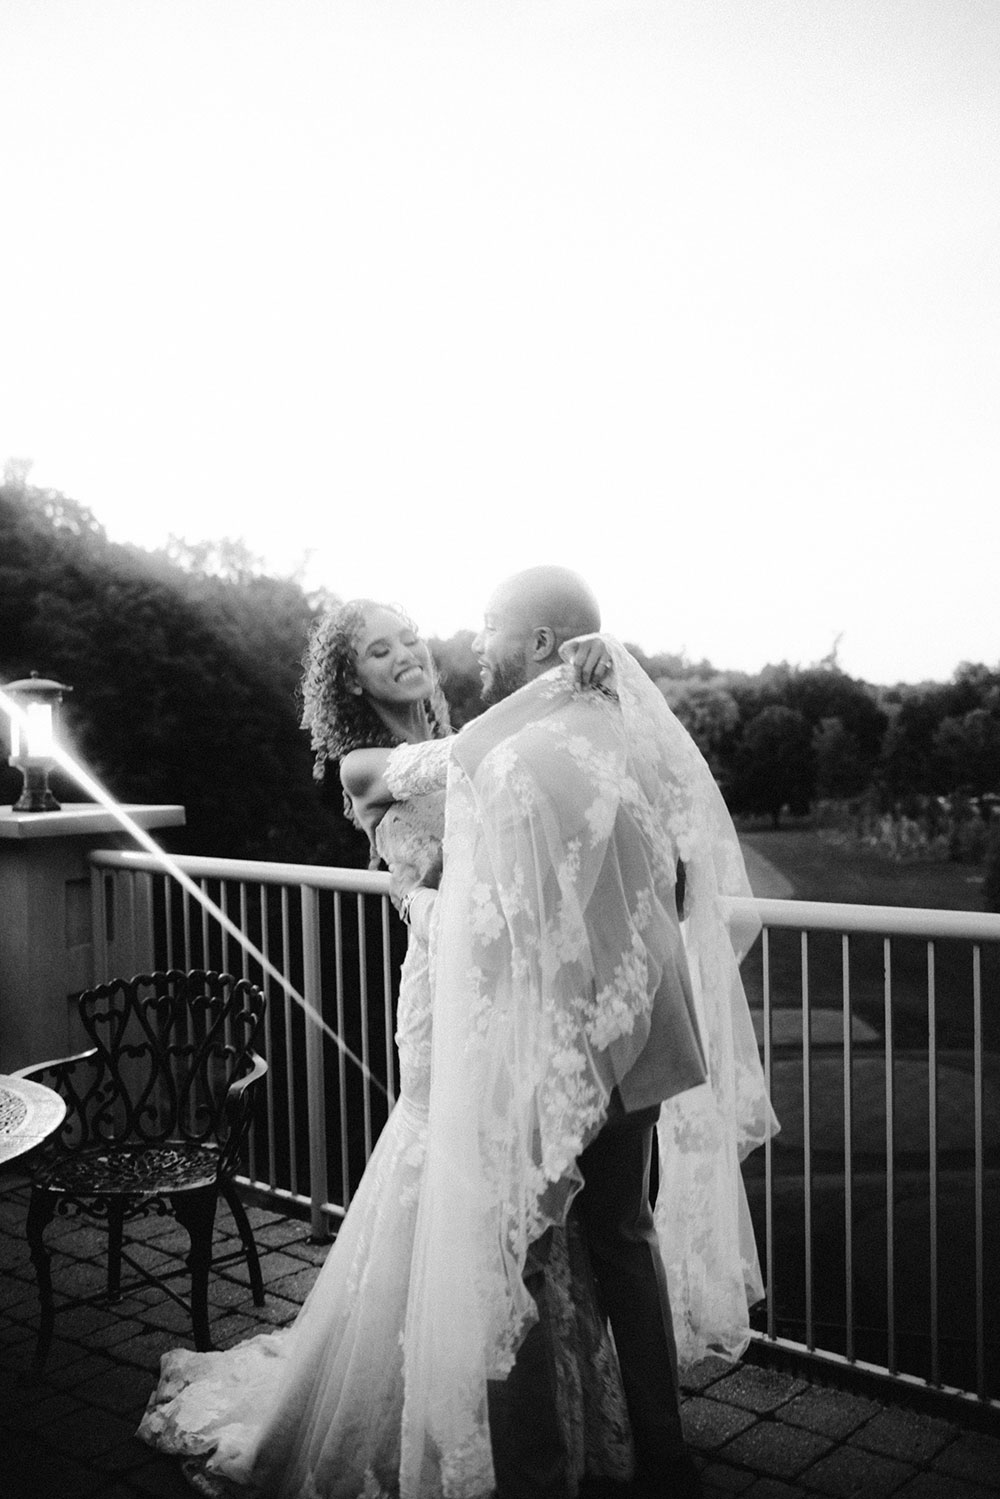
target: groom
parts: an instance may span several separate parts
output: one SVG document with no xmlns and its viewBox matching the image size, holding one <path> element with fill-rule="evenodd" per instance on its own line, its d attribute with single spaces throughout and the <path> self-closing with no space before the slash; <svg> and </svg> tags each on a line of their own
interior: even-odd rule
<svg viewBox="0 0 1000 1499">
<path fill-rule="evenodd" d="M 608 1100 L 604 1120 L 576 1161 L 583 1183 L 574 1204 L 590 1253 L 600 1297 L 614 1333 L 636 1453 L 634 1492 L 641 1499 L 700 1494 L 697 1473 L 685 1448 L 680 1418 L 676 1351 L 665 1276 L 649 1202 L 650 1163 L 661 1100 L 704 1081 L 705 1073 L 679 932 L 664 932 L 659 946 L 676 957 L 654 999 L 649 1037 Z M 530 1245 L 523 1280 L 539 1308 L 539 1319 L 521 1343 L 509 1377 L 489 1384 L 489 1411 L 498 1499 L 556 1499 L 567 1492 L 566 1458 L 557 1411 L 551 1337 L 544 1334 L 550 1229 Z M 591 591 L 577 575 L 560 567 L 537 567 L 508 578 L 492 595 L 474 648 L 479 658 L 485 703 L 495 705 L 560 663 L 559 649 L 568 639 L 600 631 L 600 612 Z M 424 923 L 436 895 L 404 879 L 395 880 L 394 895 L 405 916 Z M 676 909 L 659 906 L 657 920 L 677 924 Z M 584 923 L 601 920 L 593 899 L 583 914 Z M 621 870 L 632 867 L 628 848 L 618 850 Z M 557 864 L 574 857 L 571 848 L 555 851 Z M 627 907 L 639 901 L 639 891 L 623 891 Z M 485 843 L 499 830 L 479 827 Z M 443 946 L 450 938 L 442 923 L 437 939 Z M 588 929 L 588 942 L 596 946 L 603 937 Z"/>
</svg>

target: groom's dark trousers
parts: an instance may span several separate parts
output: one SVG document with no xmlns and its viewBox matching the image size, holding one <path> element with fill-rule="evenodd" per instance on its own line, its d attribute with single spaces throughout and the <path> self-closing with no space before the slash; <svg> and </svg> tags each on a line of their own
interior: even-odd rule
<svg viewBox="0 0 1000 1499">
<path fill-rule="evenodd" d="M 636 1488 L 666 1487 L 673 1466 L 683 1459 L 684 1441 L 680 1418 L 676 1350 L 665 1275 L 649 1200 L 650 1165 L 659 1105 L 626 1114 L 613 1093 L 608 1120 L 578 1160 L 584 1183 L 574 1205 L 589 1251 L 602 1309 L 610 1317 L 636 1449 Z M 525 1337 L 508 1380 L 490 1384 L 490 1420 L 498 1499 L 553 1498 L 567 1494 L 566 1454 L 557 1411 L 554 1347 L 548 1324 L 545 1281 L 551 1230 L 530 1248 L 523 1279 L 538 1304 L 539 1320 Z"/>
</svg>

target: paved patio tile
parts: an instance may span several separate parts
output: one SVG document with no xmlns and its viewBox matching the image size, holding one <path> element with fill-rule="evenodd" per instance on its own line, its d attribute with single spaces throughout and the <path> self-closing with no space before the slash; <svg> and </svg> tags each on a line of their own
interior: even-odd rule
<svg viewBox="0 0 1000 1499">
<path fill-rule="evenodd" d="M 804 1381 L 780 1371 L 764 1369 L 751 1365 L 746 1365 L 711 1386 L 711 1397 L 743 1406 L 760 1414 L 772 1412 L 806 1390 L 807 1386 Z"/>
<path fill-rule="evenodd" d="M 54 1424 L 60 1424 L 65 1420 L 75 1416 L 85 1408 L 80 1400 L 70 1393 L 48 1389 L 42 1398 L 30 1405 L 24 1415 L 24 1424 L 36 1430 L 44 1430 Z"/>
<path fill-rule="evenodd" d="M 16 1433 L 4 1433 L 3 1499 L 89 1499 L 101 1487 L 102 1477 L 88 1465 L 78 1462 L 51 1448 L 39 1445 L 36 1439 Z"/>
<path fill-rule="evenodd" d="M 58 1297 L 84 1297 L 103 1292 L 107 1284 L 107 1268 L 74 1258 L 54 1256 L 52 1260 L 51 1271 L 54 1294 Z"/>
<path fill-rule="evenodd" d="M 253 1228 L 254 1238 L 259 1250 L 265 1248 L 282 1248 L 292 1243 L 301 1242 L 307 1231 L 302 1223 L 295 1220 L 287 1219 Z M 311 1246 L 325 1252 L 330 1248 L 326 1246 Z"/>
<path fill-rule="evenodd" d="M 10 1267 L 0 1265 L 0 1308 L 6 1309 L 12 1307 L 36 1294 L 28 1281 L 10 1273 Z"/>
<path fill-rule="evenodd" d="M 190 1311 L 175 1302 L 165 1295 L 148 1304 L 142 1311 L 138 1325 L 148 1324 L 172 1332 L 181 1339 L 185 1338 L 193 1343 L 192 1321 Z"/>
<path fill-rule="evenodd" d="M 141 1241 L 132 1243 L 126 1242 L 124 1249 L 136 1263 L 153 1273 L 157 1272 L 166 1266 L 176 1262 L 176 1256 L 166 1251 L 156 1242 Z"/>
<path fill-rule="evenodd" d="M 83 1407 L 50 1426 L 48 1435 L 54 1446 L 61 1450 L 89 1460 L 101 1457 L 100 1468 L 107 1466 L 103 1460 L 108 1453 L 122 1448 L 131 1441 L 139 1449 L 142 1445 L 134 1440 L 134 1427 L 114 1415 L 103 1415 L 100 1420 L 95 1420 L 93 1407 Z"/>
<path fill-rule="evenodd" d="M 8 1309 L 5 1313 L 0 1314 L 0 1366 L 3 1359 L 3 1350 L 7 1348 L 11 1349 L 27 1340 L 34 1341 L 35 1329 L 28 1321 L 15 1320 Z"/>
<path fill-rule="evenodd" d="M 285 1221 L 287 1216 L 253 1204 L 247 1204 L 245 1209 L 247 1217 L 254 1230 Z"/>
<path fill-rule="evenodd" d="M 191 1499 L 192 1491 L 183 1476 L 178 1462 L 160 1457 L 147 1466 L 130 1473 L 128 1479 L 133 1495 L 151 1496 L 151 1499 Z"/>
<path fill-rule="evenodd" d="M 888 1407 L 881 1410 L 855 1433 L 853 1440 L 859 1447 L 910 1462 L 915 1466 L 926 1464 L 956 1436 L 956 1427 L 942 1420 L 928 1417 L 904 1408 Z"/>
<path fill-rule="evenodd" d="M 976 1432 L 962 1432 L 957 1439 L 942 1451 L 935 1461 L 935 1468 L 952 1476 L 965 1479 L 1000 1493 L 1000 1439 Z"/>
<path fill-rule="evenodd" d="M 181 1346 L 175 1333 L 166 1328 L 145 1329 L 138 1335 L 124 1342 L 115 1345 L 115 1358 L 125 1360 L 145 1370 L 151 1369 L 157 1370 L 163 1354 L 176 1347 Z M 193 1339 L 182 1345 L 193 1346 Z"/>
<path fill-rule="evenodd" d="M 883 1409 L 877 1402 L 842 1391 L 821 1386 L 809 1387 L 781 1408 L 781 1420 L 836 1439 L 841 1439 Z"/>
<path fill-rule="evenodd" d="M 81 1390 L 93 1379 L 102 1378 L 107 1374 L 108 1362 L 106 1354 L 102 1352 L 94 1352 L 77 1361 L 51 1369 L 45 1368 L 45 1379 L 53 1389 L 74 1392 Z"/>
<path fill-rule="evenodd" d="M 145 1322 L 124 1314 L 116 1309 L 106 1309 L 99 1307 L 82 1307 L 69 1310 L 60 1318 L 60 1330 L 65 1332 L 67 1338 L 77 1338 L 89 1349 L 107 1350 L 141 1330 Z M 94 1314 L 98 1319 L 85 1332 L 80 1330 L 75 1318 L 89 1313 Z M 142 1316 L 148 1321 L 145 1311 Z"/>
<path fill-rule="evenodd" d="M 732 1374 L 739 1366 L 719 1357 L 710 1355 L 682 1373 L 680 1381 L 682 1389 L 686 1391 L 700 1391 L 724 1377 Z"/>
<path fill-rule="evenodd" d="M 136 1436 L 136 1432 L 144 1411 L 145 1406 L 134 1416 L 122 1417 L 118 1423 L 120 1428 L 124 1428 L 120 1441 L 102 1457 L 102 1467 L 112 1474 L 124 1475 L 138 1469 L 147 1468 L 153 1462 L 164 1462 L 165 1458 Z"/>
<path fill-rule="evenodd" d="M 182 1257 L 189 1252 L 190 1240 L 188 1233 L 172 1216 L 160 1220 L 152 1220 L 152 1224 L 144 1236 L 145 1241 L 155 1246 L 163 1252 L 176 1254 Z"/>
<path fill-rule="evenodd" d="M 733 1495 L 743 1494 L 756 1480 L 754 1474 L 742 1468 L 737 1468 L 714 1459 L 701 1469 L 701 1478 L 705 1493 L 705 1499 L 716 1499 L 716 1495 L 726 1499 Z"/>
<path fill-rule="evenodd" d="M 0 1367 L 6 1374 L 33 1375 L 35 1371 L 35 1354 L 36 1338 L 19 1341 L 15 1346 L 4 1349 L 0 1357 Z M 53 1340 L 46 1358 L 44 1369 L 48 1372 L 79 1361 L 87 1355 L 87 1350 L 79 1345 L 56 1336 Z"/>
<path fill-rule="evenodd" d="M 277 1330 L 268 1323 L 261 1323 L 255 1316 L 230 1313 L 213 1320 L 211 1329 L 214 1347 L 219 1350 L 231 1347 L 237 1342 L 258 1335 L 269 1334 Z M 259 1309 L 253 1308 L 254 1313 Z"/>
<path fill-rule="evenodd" d="M 67 1339 L 85 1340 L 89 1343 L 97 1333 L 110 1326 L 115 1325 L 121 1320 L 117 1306 L 113 1308 L 96 1305 L 86 1305 L 64 1309 L 59 1316 L 59 1331 L 61 1336 Z"/>
<path fill-rule="evenodd" d="M 763 1475 L 787 1480 L 795 1478 L 831 1449 L 831 1444 L 828 1439 L 817 1434 L 770 1420 L 758 1422 L 735 1438 L 723 1448 L 720 1455 L 728 1462 L 744 1465 Z"/>
<path fill-rule="evenodd" d="M 130 1366 L 115 1366 L 109 1369 L 103 1379 L 91 1382 L 87 1390 L 87 1398 L 89 1402 L 120 1415 L 137 1409 L 141 1415 L 155 1382 L 154 1371 L 140 1371 Z"/>
<path fill-rule="evenodd" d="M 108 1241 L 107 1227 L 98 1226 L 85 1219 L 76 1218 L 56 1219 L 45 1229 L 45 1244 L 55 1249 L 56 1253 L 87 1260 L 94 1258 L 102 1260 L 107 1251 Z"/>
<path fill-rule="evenodd" d="M 303 1267 L 303 1262 L 301 1257 L 291 1255 L 280 1249 L 274 1249 L 267 1254 L 265 1260 L 267 1271 L 265 1279 L 266 1283 L 279 1279 L 283 1276 L 301 1271 Z M 241 1259 L 228 1266 L 215 1278 L 220 1281 L 227 1280 L 248 1287 L 249 1279 L 245 1259 Z"/>
<path fill-rule="evenodd" d="M 256 1322 L 266 1323 L 274 1327 L 287 1325 L 294 1319 L 300 1309 L 301 1300 L 292 1299 L 289 1295 L 279 1293 L 265 1281 L 266 1300 L 263 1306 L 258 1307 L 253 1304 L 252 1299 L 248 1294 L 246 1302 L 235 1305 L 229 1313 L 219 1313 L 223 1316 L 230 1314 L 245 1315 L 252 1318 Z"/>
<path fill-rule="evenodd" d="M 812 1491 L 842 1499 L 860 1495 L 864 1499 L 885 1499 L 896 1492 L 904 1482 L 915 1474 L 916 1467 L 868 1452 L 862 1452 L 850 1447 L 839 1447 L 801 1474 L 801 1480 Z"/>
<path fill-rule="evenodd" d="M 277 1294 L 299 1302 L 305 1299 L 315 1282 L 319 1272 L 317 1267 L 309 1266 L 300 1268 L 296 1272 L 266 1283 L 266 1289 L 272 1289 Z"/>
<path fill-rule="evenodd" d="M 282 1246 L 285 1253 L 307 1263 L 321 1268 L 333 1246 L 329 1243 L 317 1244 L 303 1238 L 298 1238 Z"/>
<path fill-rule="evenodd" d="M 0 1376 L 0 1387 L 3 1391 L 3 1413 L 5 1418 L 10 1410 L 25 1412 L 35 1405 L 51 1396 L 56 1390 L 50 1379 L 44 1376 L 39 1376 L 33 1368 L 12 1375 L 5 1369 Z"/>
<path fill-rule="evenodd" d="M 218 1276 L 210 1279 L 208 1295 L 210 1318 L 222 1311 L 233 1309 L 249 1310 L 254 1307 L 252 1292 L 249 1282 L 241 1282 Z M 265 1296 L 268 1292 L 270 1281 L 265 1277 Z"/>
<path fill-rule="evenodd" d="M 808 1491 L 796 1484 L 792 1484 L 778 1479 L 766 1477 L 756 1480 L 745 1492 L 745 1499 L 810 1499 Z"/>
<path fill-rule="evenodd" d="M 699 1396 L 694 1396 L 685 1401 L 682 1407 L 682 1419 L 686 1438 L 692 1447 L 702 1451 L 720 1447 L 753 1424 L 756 1417 L 750 1412 Z"/>
<path fill-rule="evenodd" d="M 995 1487 L 983 1488 L 941 1473 L 936 1470 L 921 1472 L 896 1492 L 892 1499 L 994 1499 L 998 1491 Z"/>
<path fill-rule="evenodd" d="M 153 1452 L 133 1436 L 167 1347 L 193 1347 L 189 1314 L 154 1287 L 141 1286 L 118 1305 L 66 1306 L 61 1271 L 87 1271 L 104 1291 L 104 1237 L 92 1261 L 57 1252 L 53 1260 L 57 1299 L 56 1337 L 47 1367 L 36 1378 L 32 1369 L 38 1308 L 34 1277 L 21 1237 L 29 1193 L 11 1188 L 11 1174 L 0 1172 L 0 1248 L 11 1270 L 0 1278 L 0 1384 L 5 1388 L 0 1436 L 0 1499 L 191 1499 L 178 1464 Z M 882 1499 L 988 1499 L 1000 1492 L 1000 1442 L 950 1421 L 920 1419 L 909 1409 L 798 1379 L 776 1368 L 709 1358 L 683 1376 L 683 1418 L 708 1499 Z M 267 1290 L 266 1306 L 254 1308 L 243 1265 L 235 1261 L 213 1276 L 212 1335 L 219 1347 L 291 1323 L 328 1252 L 328 1245 L 310 1245 L 304 1221 L 253 1209 Z M 152 1267 L 167 1262 L 162 1251 L 174 1244 L 187 1253 L 187 1236 L 171 1218 L 141 1220 L 141 1258 Z M 239 1246 L 230 1214 L 220 1211 L 216 1241 L 222 1251 Z M 186 1294 L 185 1273 L 170 1283 Z"/>
</svg>

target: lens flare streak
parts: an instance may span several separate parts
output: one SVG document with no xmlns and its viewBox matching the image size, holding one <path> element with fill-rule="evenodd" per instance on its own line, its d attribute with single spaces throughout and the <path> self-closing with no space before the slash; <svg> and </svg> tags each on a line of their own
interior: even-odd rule
<svg viewBox="0 0 1000 1499">
<path fill-rule="evenodd" d="M 358 1067 L 361 1073 L 388 1099 L 389 1093 L 381 1082 L 285 976 L 206 893 L 114 799 L 87 770 L 57 743 L 52 743 L 50 755 L 86 793 L 112 815 L 135 841 L 156 859 L 166 873 L 176 880 L 275 982 L 279 984 L 289 998 L 300 1007 L 307 1019 L 323 1030 L 343 1055 Z M 0 688 L 0 706 L 25 735 L 29 731 L 29 717 L 15 701 Z"/>
</svg>

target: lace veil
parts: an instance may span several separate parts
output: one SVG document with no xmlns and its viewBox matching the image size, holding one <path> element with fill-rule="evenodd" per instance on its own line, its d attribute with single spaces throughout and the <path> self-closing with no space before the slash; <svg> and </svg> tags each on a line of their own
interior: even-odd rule
<svg viewBox="0 0 1000 1499">
<path fill-rule="evenodd" d="M 667 1170 L 659 1205 L 672 1218 L 682 1202 L 697 1218 L 682 1234 L 684 1254 L 700 1255 L 699 1320 L 692 1337 L 718 1347 L 740 1343 L 756 1263 L 737 1161 L 774 1127 L 737 964 L 758 933 L 751 906 L 728 922 L 723 897 L 750 893 L 732 821 L 705 761 L 660 694 L 622 645 L 604 636 L 614 660 L 616 694 L 578 690 L 566 666 L 537 679 L 468 725 L 450 744 L 443 880 L 431 939 L 434 1015 L 429 1134 L 404 1339 L 405 1383 L 401 1471 L 401 1499 L 440 1493 L 468 1499 L 494 1489 L 487 1409 L 487 1383 L 504 1377 L 536 1309 L 521 1280 L 527 1248 L 549 1225 L 561 1222 L 580 1181 L 576 1158 L 601 1126 L 613 1087 L 631 1108 L 630 1091 L 658 1079 Z M 686 874 L 683 923 L 678 923 L 675 884 L 678 858 Z M 726 1324 L 705 1332 L 708 1312 Z M 720 1228 L 728 1237 L 724 1252 L 713 1245 Z"/>
</svg>

